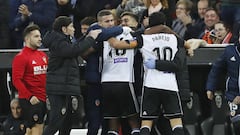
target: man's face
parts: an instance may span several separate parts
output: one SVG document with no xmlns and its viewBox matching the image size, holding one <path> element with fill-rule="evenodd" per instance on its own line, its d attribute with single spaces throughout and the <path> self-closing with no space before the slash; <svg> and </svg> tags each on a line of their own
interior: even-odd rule
<svg viewBox="0 0 240 135">
<path fill-rule="evenodd" d="M 22 109 L 21 108 L 18 102 L 14 102 L 11 104 L 11 108 L 12 116 L 16 119 L 20 117 Z"/>
<path fill-rule="evenodd" d="M 100 20 L 98 22 L 99 25 L 104 28 L 108 28 L 113 27 L 115 22 L 114 23 L 114 19 L 113 15 L 105 15 L 107 16 L 102 16 Z"/>
<path fill-rule="evenodd" d="M 208 1 L 199 1 L 197 6 L 198 10 L 198 14 L 200 18 L 204 18 L 205 13 L 207 8 L 208 8 Z"/>
<path fill-rule="evenodd" d="M 214 25 L 215 36 L 219 39 L 223 40 L 227 34 L 228 32 L 226 28 L 225 29 L 224 24 L 220 23 L 218 23 Z"/>
<path fill-rule="evenodd" d="M 81 26 L 81 32 L 83 35 L 87 35 L 86 34 L 89 27 L 89 25 L 84 24 L 82 25 Z"/>
<path fill-rule="evenodd" d="M 133 28 L 137 28 L 138 24 L 138 22 L 132 17 L 128 15 L 124 15 L 121 19 L 121 25 L 123 26 L 127 26 Z"/>
<path fill-rule="evenodd" d="M 209 27 L 209 28 L 214 26 L 214 24 L 215 24 L 219 21 L 219 17 L 218 16 L 214 10 L 210 10 L 206 12 L 204 17 L 204 21 L 207 27 Z"/>
<path fill-rule="evenodd" d="M 68 26 L 64 27 L 63 32 L 65 35 L 71 35 L 69 36 L 74 37 L 75 29 L 73 25 L 73 23 L 70 23 Z"/>
<path fill-rule="evenodd" d="M 182 14 L 187 15 L 188 14 L 186 8 L 187 7 L 183 4 L 178 4 L 176 8 L 176 16 L 178 17 L 182 15 Z"/>
<path fill-rule="evenodd" d="M 26 36 L 25 41 L 26 45 L 30 47 L 31 48 L 36 49 L 40 47 L 41 45 L 42 37 L 41 39 L 41 34 L 39 30 L 36 30 L 32 31 Z"/>
</svg>

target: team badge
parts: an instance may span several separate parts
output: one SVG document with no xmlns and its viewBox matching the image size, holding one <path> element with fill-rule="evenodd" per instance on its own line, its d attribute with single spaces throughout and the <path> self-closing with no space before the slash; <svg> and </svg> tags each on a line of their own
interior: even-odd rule
<svg viewBox="0 0 240 135">
<path fill-rule="evenodd" d="M 98 99 L 95 100 L 95 105 L 98 106 L 100 105 L 100 100 Z"/>
<path fill-rule="evenodd" d="M 230 113 L 230 114 L 232 117 L 236 115 L 236 111 L 232 110 Z"/>
<path fill-rule="evenodd" d="M 220 95 L 216 95 L 215 100 L 216 106 L 219 108 L 221 108 L 222 104 L 222 97 Z"/>
<path fill-rule="evenodd" d="M 65 115 L 66 111 L 66 108 L 64 106 L 61 110 L 62 115 Z"/>
<path fill-rule="evenodd" d="M 33 117 L 33 119 L 35 122 L 38 121 L 39 117 L 37 114 L 34 114 Z"/>
<path fill-rule="evenodd" d="M 25 129 L 25 128 L 24 124 L 20 124 L 20 128 L 19 126 L 20 130 L 24 131 Z"/>
<path fill-rule="evenodd" d="M 74 95 L 72 98 L 72 108 L 75 112 L 78 108 L 78 100 Z"/>
</svg>

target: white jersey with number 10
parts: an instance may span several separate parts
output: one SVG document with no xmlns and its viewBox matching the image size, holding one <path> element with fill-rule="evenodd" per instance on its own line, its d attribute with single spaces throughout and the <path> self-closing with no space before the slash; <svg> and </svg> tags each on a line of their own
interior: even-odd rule
<svg viewBox="0 0 240 135">
<path fill-rule="evenodd" d="M 141 49 L 142 54 L 145 61 L 146 60 L 152 58 L 158 60 L 172 61 L 174 59 L 175 55 L 178 50 L 177 46 L 178 42 L 176 36 L 172 34 L 166 34 L 160 33 L 162 34 L 142 35 L 143 39 L 143 46 Z M 145 72 L 144 75 L 144 86 L 151 88 L 163 89 L 166 90 L 174 91 L 178 91 L 178 88 L 175 73 L 169 72 L 160 71 L 156 69 L 148 69 L 144 67 Z"/>
</svg>

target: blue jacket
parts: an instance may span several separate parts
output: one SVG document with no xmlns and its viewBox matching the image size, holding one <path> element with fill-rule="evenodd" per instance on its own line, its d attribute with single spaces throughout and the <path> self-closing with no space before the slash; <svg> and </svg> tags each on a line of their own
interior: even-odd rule
<svg viewBox="0 0 240 135">
<path fill-rule="evenodd" d="M 37 2 L 33 2 L 32 0 L 21 0 L 21 4 L 23 4 L 27 5 L 30 12 L 32 12 L 32 15 L 27 18 L 27 19 L 23 21 L 21 18 L 21 14 L 17 14 L 17 15 L 14 20 L 14 24 L 13 27 L 21 29 L 23 29 L 31 22 L 32 22 L 38 25 L 41 29 L 43 36 L 46 31 L 51 29 L 53 21 L 54 21 L 56 14 L 57 10 L 55 1 L 53 0 L 37 0 Z"/>
<path fill-rule="evenodd" d="M 233 100 L 236 96 L 240 96 L 240 79 L 239 75 L 240 69 L 240 54 L 239 49 L 240 51 L 240 45 L 230 45 L 226 47 L 224 52 L 216 61 L 213 65 L 209 74 L 206 86 L 206 90 L 208 90 L 212 91 L 216 90 L 218 85 L 219 85 L 219 81 L 220 75 L 225 74 L 227 75 L 226 84 L 226 88 L 225 95 L 227 100 L 229 101 L 233 101 Z"/>
</svg>

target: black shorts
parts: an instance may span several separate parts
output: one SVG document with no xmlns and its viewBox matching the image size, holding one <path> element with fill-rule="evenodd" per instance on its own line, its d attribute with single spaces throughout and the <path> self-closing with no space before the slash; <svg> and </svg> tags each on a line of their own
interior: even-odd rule
<svg viewBox="0 0 240 135">
<path fill-rule="evenodd" d="M 104 82 L 103 84 L 102 82 L 103 94 L 103 110 L 104 118 L 106 119 L 117 118 L 122 117 L 122 118 L 131 116 L 139 112 L 139 107 L 135 93 L 133 87 L 132 83 L 120 82 Z"/>
<path fill-rule="evenodd" d="M 22 115 L 23 119 L 27 122 L 26 125 L 31 128 L 32 126 L 33 128 L 34 124 L 43 124 L 44 120 L 44 117 L 46 113 L 46 103 L 41 101 L 39 101 L 41 102 L 35 105 L 32 105 L 29 100 L 23 99 L 19 99 L 19 102 L 22 109 Z"/>
<path fill-rule="evenodd" d="M 144 87 L 142 98 L 141 108 L 140 115 L 143 119 L 153 119 L 157 118 L 163 113 L 164 116 L 170 119 L 173 118 L 180 118 L 183 114 L 180 98 L 179 93 L 175 91 L 172 91 L 159 89 Z"/>
</svg>

